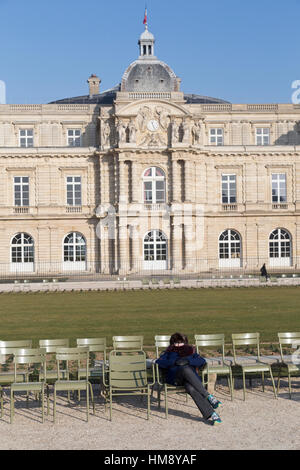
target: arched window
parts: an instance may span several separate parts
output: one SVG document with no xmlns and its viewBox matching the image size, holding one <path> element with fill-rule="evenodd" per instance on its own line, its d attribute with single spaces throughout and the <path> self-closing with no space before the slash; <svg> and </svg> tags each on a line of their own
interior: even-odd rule
<svg viewBox="0 0 300 470">
<path fill-rule="evenodd" d="M 150 167 L 144 172 L 143 177 L 143 185 L 144 203 L 149 205 L 156 204 L 165 203 L 166 198 L 165 193 L 165 174 L 163 170 L 157 167 Z"/>
<path fill-rule="evenodd" d="M 64 269 L 75 269 L 86 270 L 86 243 L 85 239 L 81 233 L 75 232 L 71 232 L 64 238 L 63 247 L 63 253 Z"/>
<path fill-rule="evenodd" d="M 25 233 L 17 233 L 13 238 L 11 242 L 11 267 L 13 271 L 16 270 L 20 272 L 29 272 L 34 270 L 34 243 L 33 239 L 29 234 Z"/>
<path fill-rule="evenodd" d="M 144 246 L 143 250 L 144 254 L 144 269 L 167 269 L 167 239 L 163 232 L 159 230 L 151 230 L 145 235 L 144 240 Z"/>
<path fill-rule="evenodd" d="M 238 232 L 234 230 L 229 229 L 221 233 L 219 240 L 219 263 L 220 267 L 241 267 L 241 238 Z"/>
<path fill-rule="evenodd" d="M 291 237 L 288 231 L 282 228 L 278 228 L 271 232 L 269 239 L 269 248 L 270 266 L 289 266 L 291 263 Z"/>
</svg>

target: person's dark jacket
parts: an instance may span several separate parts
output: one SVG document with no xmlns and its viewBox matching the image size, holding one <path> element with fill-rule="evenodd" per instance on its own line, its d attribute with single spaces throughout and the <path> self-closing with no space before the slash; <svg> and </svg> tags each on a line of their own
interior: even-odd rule
<svg viewBox="0 0 300 470">
<path fill-rule="evenodd" d="M 175 363 L 179 360 L 185 359 L 187 363 L 193 370 L 198 377 L 199 377 L 197 373 L 196 368 L 202 369 L 206 365 L 206 360 L 198 354 L 194 352 L 193 348 L 188 345 L 183 346 L 185 347 L 174 347 L 170 346 L 156 361 L 159 367 L 160 368 L 166 370 L 165 380 L 168 384 L 172 385 L 176 385 L 176 375 L 180 365 Z"/>
</svg>

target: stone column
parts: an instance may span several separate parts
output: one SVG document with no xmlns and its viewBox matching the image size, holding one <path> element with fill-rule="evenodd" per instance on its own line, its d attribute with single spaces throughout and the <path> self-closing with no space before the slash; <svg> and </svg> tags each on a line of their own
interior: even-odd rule
<svg viewBox="0 0 300 470">
<path fill-rule="evenodd" d="M 181 185 L 182 187 L 181 180 L 181 166 L 177 158 L 174 158 L 172 162 L 172 191 L 173 195 L 172 198 L 173 202 L 177 202 L 177 203 L 181 202 Z"/>
<path fill-rule="evenodd" d="M 129 242 L 130 244 L 131 253 L 132 259 L 132 270 L 135 272 L 141 272 L 143 269 L 143 241 L 141 237 L 144 235 L 141 233 L 140 228 L 137 224 L 133 224 L 130 228 L 130 232 L 131 238 Z"/>
<path fill-rule="evenodd" d="M 132 202 L 135 203 L 141 203 L 143 202 L 142 195 L 142 188 L 141 186 L 142 182 L 142 178 L 140 165 L 137 161 L 132 161 Z"/>
<path fill-rule="evenodd" d="M 184 236 L 184 241 L 185 245 L 184 249 L 185 255 L 185 267 L 186 271 L 191 272 L 195 271 L 196 269 L 196 263 L 195 240 L 195 236 L 194 229 L 195 231 L 194 222 L 194 218 L 190 216 L 187 222 L 189 222 L 183 226 Z"/>
<path fill-rule="evenodd" d="M 292 248 L 292 253 L 293 263 L 296 269 L 299 268 L 300 262 L 300 224 L 297 220 L 297 222 L 295 222 L 295 236 L 296 234 Z"/>
<path fill-rule="evenodd" d="M 172 231 L 172 267 L 175 275 L 178 271 L 179 273 L 182 269 L 182 264 L 183 262 L 182 257 L 183 253 L 182 249 L 183 245 L 182 234 L 182 226 L 181 221 L 177 220 L 174 216 L 173 220 Z"/>
<path fill-rule="evenodd" d="M 296 162 L 295 165 L 295 194 L 296 210 L 299 210 L 300 208 L 300 163 Z M 300 253 L 299 254 L 300 256 Z"/>
<path fill-rule="evenodd" d="M 107 158 L 108 157 L 102 156 L 100 162 L 100 186 L 101 200 L 101 204 L 105 204 L 105 203 L 109 202 L 109 168 Z"/>
<path fill-rule="evenodd" d="M 196 182 L 195 181 L 195 162 L 190 160 L 185 160 L 184 165 L 185 163 L 185 172 L 184 176 L 185 184 L 185 201 L 191 202 L 195 202 L 195 186 Z"/>
<path fill-rule="evenodd" d="M 119 183 L 120 187 L 119 198 L 119 203 L 128 204 L 129 200 L 129 167 L 128 163 L 124 160 L 120 160 L 119 163 Z"/>
<path fill-rule="evenodd" d="M 109 240 L 108 236 L 109 234 L 109 230 L 107 226 L 101 226 L 101 230 L 100 231 L 101 235 L 100 239 L 101 261 L 101 273 L 105 274 L 109 274 L 110 272 L 110 255 Z"/>
<path fill-rule="evenodd" d="M 51 251 L 50 242 L 50 232 L 48 226 L 38 226 L 37 229 L 38 238 L 35 243 L 34 248 L 34 261 L 36 268 L 41 274 L 41 275 L 46 274 L 51 271 L 51 262 L 50 255 Z"/>
<path fill-rule="evenodd" d="M 7 275 L 10 271 L 10 263 L 11 251 L 10 242 L 11 238 L 12 237 L 8 236 L 8 232 L 6 228 L 2 226 L 1 228 L 0 226 L 0 255 L 1 259 L 0 268 L 0 274 L 3 275 Z"/>
<path fill-rule="evenodd" d="M 118 248 L 119 264 L 120 268 L 119 270 L 119 274 L 126 275 L 129 271 L 129 235 L 128 230 L 127 219 L 123 221 L 120 220 L 119 225 L 119 238 L 118 243 L 119 241 Z"/>
</svg>

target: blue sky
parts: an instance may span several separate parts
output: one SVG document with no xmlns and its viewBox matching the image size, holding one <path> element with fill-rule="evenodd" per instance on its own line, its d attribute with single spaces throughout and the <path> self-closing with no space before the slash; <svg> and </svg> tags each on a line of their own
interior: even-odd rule
<svg viewBox="0 0 300 470">
<path fill-rule="evenodd" d="M 294 80 L 300 80 L 300 0 L 184 0 L 147 0 L 149 30 L 156 36 L 156 56 L 167 63 L 182 80 L 182 90 L 189 93 L 196 93 L 225 99 L 235 103 L 290 102 L 292 93 L 291 85 Z M 145 0 L 0 0 L 0 80 L 6 81 L 7 103 L 46 103 L 52 100 L 87 94 L 88 86 L 86 81 L 92 72 L 102 79 L 101 88 L 105 90 L 119 83 L 126 68 L 138 55 L 137 41 L 143 29 Z"/>
</svg>

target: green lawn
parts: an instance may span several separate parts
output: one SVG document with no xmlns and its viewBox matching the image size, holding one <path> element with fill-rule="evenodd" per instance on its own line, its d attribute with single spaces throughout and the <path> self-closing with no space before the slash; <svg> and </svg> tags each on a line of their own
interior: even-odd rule
<svg viewBox="0 0 300 470">
<path fill-rule="evenodd" d="M 57 293 L 24 293 L 0 295 L 0 315 L 1 323 L 0 340 L 33 339 L 36 347 L 39 339 L 69 338 L 75 346 L 76 337 L 106 337 L 110 347 L 111 337 L 118 334 L 124 335 L 143 334 L 145 345 L 153 345 L 154 334 L 170 334 L 177 331 L 185 332 L 192 343 L 194 334 L 217 333 L 225 333 L 227 342 L 230 342 L 230 334 L 236 332 L 260 332 L 262 342 L 277 342 L 277 332 L 300 331 L 300 318 L 299 311 L 300 289 L 296 287 L 268 287 L 270 288 L 195 289 L 83 292 Z"/>
</svg>

